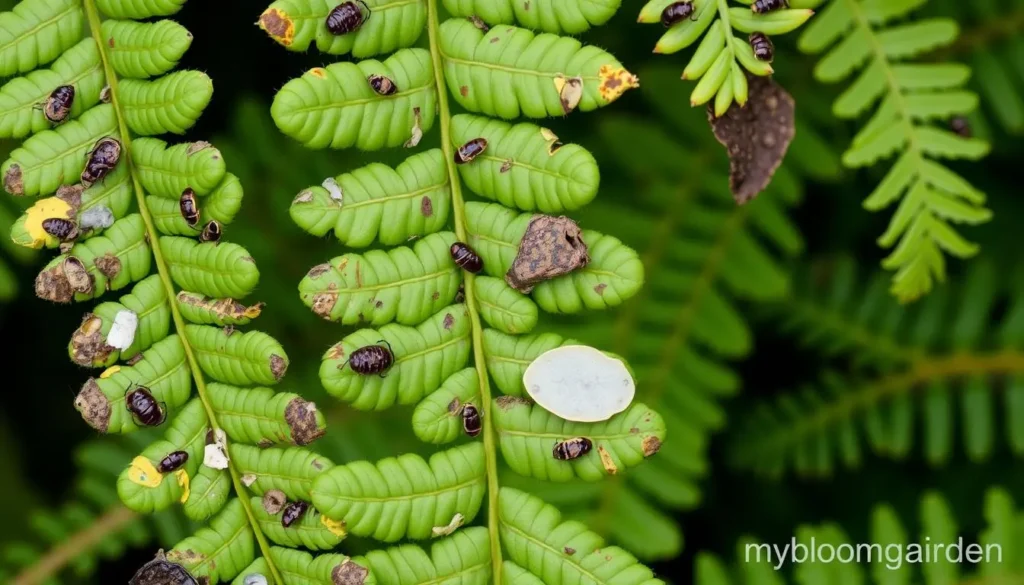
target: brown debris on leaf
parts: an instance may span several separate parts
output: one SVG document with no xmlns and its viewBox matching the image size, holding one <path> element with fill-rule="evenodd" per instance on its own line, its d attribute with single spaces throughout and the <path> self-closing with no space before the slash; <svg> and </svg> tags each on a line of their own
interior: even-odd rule
<svg viewBox="0 0 1024 585">
<path fill-rule="evenodd" d="M 83 386 L 74 401 L 74 406 L 81 414 L 87 424 L 98 431 L 105 433 L 109 425 L 111 414 L 110 404 L 94 378 L 90 378 Z"/>
<path fill-rule="evenodd" d="M 788 92 L 769 77 L 762 77 L 747 73 L 749 92 L 748 102 L 743 108 L 734 103 L 723 116 L 715 118 L 713 104 L 708 107 L 708 119 L 715 137 L 726 149 L 730 159 L 730 188 L 737 203 L 742 205 L 750 201 L 766 188 L 783 159 L 795 134 L 794 122 L 795 102 Z"/>
<path fill-rule="evenodd" d="M 312 310 L 315 314 L 328 321 L 332 320 L 331 313 L 335 305 L 339 301 L 339 296 L 337 292 L 332 292 L 328 291 L 315 294 L 313 298 Z"/>
<path fill-rule="evenodd" d="M 20 196 L 24 195 L 24 188 L 23 175 L 21 168 L 18 164 L 12 164 L 5 173 L 3 179 L 3 184 L 5 191 L 14 196 Z"/>
<path fill-rule="evenodd" d="M 661 440 L 654 436 L 647 436 L 642 441 L 642 449 L 645 457 L 650 457 L 659 451 L 662 444 Z"/>
<path fill-rule="evenodd" d="M 56 191 L 55 196 L 68 204 L 71 208 L 68 213 L 68 218 L 73 220 L 81 206 L 81 198 L 84 190 L 84 186 L 80 184 L 62 185 Z"/>
<path fill-rule="evenodd" d="M 525 404 L 530 404 L 533 402 L 526 398 L 507 395 L 503 395 L 495 398 L 495 406 L 503 410 L 508 410 L 513 408 L 518 405 Z"/>
<path fill-rule="evenodd" d="M 269 490 L 263 495 L 261 503 L 264 510 L 271 515 L 276 515 L 282 510 L 287 502 L 287 496 L 283 491 L 275 489 Z"/>
<path fill-rule="evenodd" d="M 190 157 L 198 152 L 204 150 L 213 146 L 210 142 L 204 141 L 197 141 L 190 143 L 186 150 L 186 156 Z"/>
<path fill-rule="evenodd" d="M 292 439 L 295 444 L 301 446 L 309 444 L 323 436 L 326 431 L 320 427 L 317 418 L 317 408 L 315 403 L 307 401 L 301 398 L 295 398 L 288 403 L 285 410 L 284 418 L 291 431 Z"/>
<path fill-rule="evenodd" d="M 73 334 L 71 340 L 71 349 L 72 359 L 76 364 L 86 367 L 94 367 L 105 362 L 115 348 L 107 344 L 102 329 L 102 319 L 92 313 L 87 313 L 80 326 Z"/>
<path fill-rule="evenodd" d="M 40 298 L 59 303 L 70 303 L 74 298 L 75 293 L 90 294 L 94 291 L 94 276 L 90 274 L 82 261 L 74 256 L 67 256 L 64 261 L 48 269 L 41 271 L 35 280 L 35 293 Z"/>
<path fill-rule="evenodd" d="M 94 262 L 98 270 L 109 279 L 115 278 L 121 271 L 122 266 L 119 258 L 115 254 L 108 253 L 103 256 L 96 258 Z"/>
<path fill-rule="evenodd" d="M 286 373 L 288 366 L 288 362 L 281 356 L 274 354 L 272 354 L 270 358 L 270 369 L 272 374 L 276 380 L 280 380 Z M 230 326 L 231 328 L 230 333 L 226 332 L 227 336 L 234 332 L 234 328 Z"/>
<path fill-rule="evenodd" d="M 368 569 L 348 559 L 347 559 L 332 569 L 331 578 L 334 585 L 363 585 L 369 573 Z"/>
<path fill-rule="evenodd" d="M 573 220 L 564 216 L 555 217 L 546 215 L 536 215 L 531 221 L 519 245 L 517 255 L 505 276 L 505 280 L 510 286 L 527 295 L 540 282 L 562 276 L 587 265 L 590 260 L 587 246 L 583 240 L 581 230 Z"/>
</svg>

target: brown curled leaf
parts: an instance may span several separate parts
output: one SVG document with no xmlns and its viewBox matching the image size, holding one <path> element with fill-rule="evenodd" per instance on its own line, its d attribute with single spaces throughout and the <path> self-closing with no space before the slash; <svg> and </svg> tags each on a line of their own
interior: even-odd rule
<svg viewBox="0 0 1024 585">
<path fill-rule="evenodd" d="M 747 73 L 749 92 L 748 102 L 744 108 L 735 104 L 722 116 L 715 119 L 713 105 L 708 107 L 708 119 L 715 137 L 726 149 L 730 159 L 730 188 L 737 203 L 742 205 L 750 201 L 766 188 L 783 160 L 795 133 L 794 117 L 795 103 L 791 95 L 769 77 L 762 77 Z"/>
<path fill-rule="evenodd" d="M 537 214 L 533 217 L 519 245 L 517 255 L 505 277 L 506 282 L 512 287 L 527 295 L 540 282 L 562 276 L 587 265 L 590 260 L 587 246 L 583 240 L 581 230 L 573 220 L 564 216 L 557 217 Z"/>
</svg>

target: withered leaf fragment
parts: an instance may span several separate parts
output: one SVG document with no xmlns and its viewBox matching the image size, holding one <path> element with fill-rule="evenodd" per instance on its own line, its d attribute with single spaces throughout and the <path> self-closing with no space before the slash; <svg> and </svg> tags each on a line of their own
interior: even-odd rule
<svg viewBox="0 0 1024 585">
<path fill-rule="evenodd" d="M 770 78 L 753 75 L 745 72 L 748 78 L 749 96 L 745 108 L 734 103 L 724 115 L 716 119 L 712 105 L 708 107 L 708 119 L 715 137 L 726 149 L 730 159 L 730 188 L 737 203 L 742 205 L 750 201 L 766 188 L 783 159 L 795 134 L 794 120 L 795 104 L 790 94 Z"/>
<path fill-rule="evenodd" d="M 506 273 L 505 280 L 510 286 L 527 295 L 538 283 L 564 275 L 587 265 L 590 260 L 587 247 L 583 240 L 581 230 L 573 220 L 564 216 L 557 217 L 537 214 L 531 221 L 519 245 L 518 251 L 511 267 Z"/>
</svg>

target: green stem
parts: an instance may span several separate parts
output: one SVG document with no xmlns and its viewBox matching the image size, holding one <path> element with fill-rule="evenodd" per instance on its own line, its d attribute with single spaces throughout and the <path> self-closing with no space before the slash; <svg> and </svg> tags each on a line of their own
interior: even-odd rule
<svg viewBox="0 0 1024 585">
<path fill-rule="evenodd" d="M 729 52 L 732 62 L 736 61 L 735 49 L 732 42 L 733 35 L 729 10 L 728 0 L 717 0 L 717 8 L 725 36 L 725 50 Z"/>
<path fill-rule="evenodd" d="M 94 0 L 83 0 L 92 37 L 96 42 L 110 91 L 110 102 L 115 112 L 121 137 L 121 163 L 127 166 L 133 185 L 140 214 L 145 224 L 147 241 L 150 245 L 158 273 L 164 288 L 173 321 L 188 362 L 200 398 L 212 429 L 220 430 L 216 415 L 209 398 L 203 374 L 185 332 L 185 322 L 174 299 L 176 295 L 174 285 L 160 246 L 160 234 L 156 228 L 145 200 L 144 190 L 140 184 L 131 159 L 131 136 L 119 104 L 118 91 L 118 78 L 111 64 L 101 32 L 101 19 Z M 248 494 L 241 482 L 240 475 L 229 460 L 228 469 L 236 493 L 242 504 L 262 553 L 277 585 L 285 584 L 270 555 L 270 547 L 252 511 Z"/>
<path fill-rule="evenodd" d="M 491 394 L 485 356 L 483 350 L 481 321 L 477 311 L 475 297 L 475 275 L 465 270 L 465 300 L 472 327 L 472 341 L 475 363 L 481 391 L 483 434 L 488 490 L 488 521 L 493 585 L 501 585 L 502 554 L 499 537 L 498 498 L 498 482 L 496 442 L 491 413 Z M 448 101 L 447 87 L 444 79 L 442 58 L 438 40 L 439 24 L 437 0 L 427 0 L 429 44 L 437 92 L 441 146 L 451 187 L 452 203 L 456 236 L 459 241 L 468 241 L 464 205 L 459 176 L 454 166 L 454 154 L 449 129 L 451 116 Z"/>
</svg>

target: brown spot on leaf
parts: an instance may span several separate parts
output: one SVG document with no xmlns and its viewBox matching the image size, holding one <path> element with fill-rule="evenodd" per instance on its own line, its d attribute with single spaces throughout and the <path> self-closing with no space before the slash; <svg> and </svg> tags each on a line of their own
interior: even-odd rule
<svg viewBox="0 0 1024 585">
<path fill-rule="evenodd" d="M 432 295 L 432 300 L 438 300 L 440 296 L 440 295 L 439 291 L 434 291 Z"/>
<path fill-rule="evenodd" d="M 331 320 L 331 312 L 338 300 L 339 296 L 337 292 L 323 292 L 313 295 L 312 311 L 317 315 L 326 320 Z"/>
<path fill-rule="evenodd" d="M 556 90 L 559 94 L 561 104 L 564 114 L 568 114 L 574 110 L 579 104 L 583 95 L 583 78 L 580 76 L 568 78 L 560 74 L 553 79 Z"/>
<path fill-rule="evenodd" d="M 283 491 L 275 489 L 268 490 L 263 496 L 261 503 L 264 510 L 271 515 L 276 515 L 283 509 L 287 502 L 287 496 Z"/>
<path fill-rule="evenodd" d="M 496 36 L 494 38 L 493 36 L 489 42 L 492 44 L 494 44 L 500 41 L 500 38 Z"/>
<path fill-rule="evenodd" d="M 331 270 L 331 265 L 328 263 L 324 263 L 315 266 L 310 269 L 307 274 L 308 278 L 315 280 L 327 272 Z"/>
<path fill-rule="evenodd" d="M 51 268 L 41 271 L 37 276 L 35 283 L 35 292 L 38 297 L 42 299 L 58 303 L 70 303 L 74 297 L 74 292 L 68 279 L 64 273 L 61 263 Z"/>
<path fill-rule="evenodd" d="M 379 308 L 383 307 L 383 302 L 381 301 L 376 301 L 374 306 L 375 306 L 376 309 L 381 309 Z"/>
<path fill-rule="evenodd" d="M 445 330 L 450 330 L 454 324 L 455 320 L 453 316 L 448 312 L 443 319 L 443 326 Z"/>
<path fill-rule="evenodd" d="M 132 357 L 127 360 L 126 364 L 130 366 L 134 365 L 144 360 L 144 356 L 141 352 Z"/>
<path fill-rule="evenodd" d="M 285 410 L 285 420 L 290 429 L 293 443 L 300 446 L 309 444 L 324 435 L 326 431 L 320 425 L 317 418 L 317 409 L 315 404 L 298 397 L 289 402 Z"/>
<path fill-rule="evenodd" d="M 197 141 L 190 143 L 186 150 L 186 155 L 189 157 L 207 148 L 212 148 L 212 144 L 206 141 Z"/>
<path fill-rule="evenodd" d="M 433 206 L 432 201 L 429 196 L 424 196 L 421 200 L 421 214 L 425 217 L 431 217 L 433 214 Z"/>
<path fill-rule="evenodd" d="M 642 444 L 642 449 L 645 457 L 648 457 L 658 452 L 662 444 L 661 440 L 654 436 L 648 436 L 643 439 Z"/>
<path fill-rule="evenodd" d="M 314 459 L 311 464 L 312 467 L 317 470 L 322 470 L 324 467 L 322 463 L 318 459 Z"/>
<path fill-rule="evenodd" d="M 295 25 L 291 18 L 281 9 L 272 7 L 264 11 L 261 15 L 259 21 L 259 26 L 271 36 L 276 41 L 282 45 L 287 46 L 291 45 L 293 41 L 295 32 Z"/>
<path fill-rule="evenodd" d="M 618 469 L 611 455 L 604 446 L 598 446 L 598 451 L 602 465 L 607 473 L 611 475 L 617 475 Z"/>
<path fill-rule="evenodd" d="M 793 98 L 778 84 L 770 78 L 747 74 L 749 92 L 746 107 L 740 107 L 734 104 L 723 116 L 715 118 L 713 105 L 708 107 L 707 116 L 716 139 L 726 148 L 730 161 L 730 188 L 737 204 L 745 204 L 755 197 L 769 185 L 774 174 L 782 162 L 795 133 L 794 119 L 795 105 Z"/>
<path fill-rule="evenodd" d="M 175 549 L 168 552 L 166 556 L 169 561 L 187 565 L 193 565 L 198 564 L 206 559 L 206 555 L 195 551 L 196 550 L 185 548 L 187 549 Z"/>
<path fill-rule="evenodd" d="M 564 550 L 565 554 L 570 555 L 572 555 L 576 553 L 576 549 L 566 546 L 565 545 Z"/>
<path fill-rule="evenodd" d="M 448 413 L 453 415 L 462 412 L 462 404 L 459 398 L 455 398 L 448 403 L 447 409 Z"/>
<path fill-rule="evenodd" d="M 530 4 L 529 0 L 528 0 L 523 3 L 524 11 L 529 11 L 530 9 Z"/>
<path fill-rule="evenodd" d="M 70 206 L 69 215 L 69 219 L 73 219 L 77 213 L 81 205 L 81 197 L 84 190 L 84 186 L 80 184 L 62 185 L 57 189 L 55 196 L 62 200 Z"/>
<path fill-rule="evenodd" d="M 564 216 L 556 217 L 538 214 L 533 217 L 519 245 L 518 251 L 511 267 L 505 275 L 506 283 L 526 295 L 540 282 L 562 276 L 587 265 L 590 260 L 587 247 L 582 238 L 581 230 L 573 220 Z"/>
<path fill-rule="evenodd" d="M 329 359 L 334 359 L 334 360 L 342 358 L 346 355 L 342 342 L 339 342 L 331 347 L 326 353 L 326 358 Z"/>
<path fill-rule="evenodd" d="M 24 187 L 23 176 L 21 168 L 18 164 L 12 164 L 8 169 L 4 175 L 3 184 L 5 191 L 12 195 L 19 196 L 24 195 Z"/>
<path fill-rule="evenodd" d="M 597 294 L 601 295 L 607 286 L 608 285 L 604 283 L 600 283 L 596 285 L 595 285 L 593 289 Z"/>
<path fill-rule="evenodd" d="M 464 85 L 460 86 L 459 93 L 464 97 L 468 96 L 469 92 L 469 90 L 468 86 Z"/>
<path fill-rule="evenodd" d="M 257 447 L 264 449 L 272 447 L 275 443 L 271 440 L 266 438 L 261 438 L 257 443 Z"/>
<path fill-rule="evenodd" d="M 519 405 L 527 405 L 532 403 L 532 401 L 528 399 L 520 397 L 506 395 L 502 395 L 495 399 L 495 406 L 503 410 L 509 410 Z"/>
<path fill-rule="evenodd" d="M 110 404 L 95 379 L 90 378 L 83 386 L 74 401 L 74 406 L 81 414 L 86 423 L 96 430 L 103 433 L 107 432 L 111 414 Z"/>
<path fill-rule="evenodd" d="M 331 578 L 334 585 L 363 585 L 369 573 L 368 569 L 348 559 L 347 559 L 332 569 Z"/>
<path fill-rule="evenodd" d="M 609 103 L 615 100 L 619 97 L 626 91 L 630 89 L 639 87 L 639 79 L 634 75 L 620 66 L 616 67 L 609 65 L 602 65 L 599 70 L 599 93 L 602 99 Z"/>
<path fill-rule="evenodd" d="M 631 427 L 628 431 L 632 434 L 638 434 L 640 431 L 641 430 L 637 427 Z"/>
<path fill-rule="evenodd" d="M 286 373 L 288 366 L 288 362 L 284 357 L 274 354 L 270 355 L 270 369 L 273 376 L 279 381 Z M 230 332 L 234 332 L 233 326 Z"/>
<path fill-rule="evenodd" d="M 499 170 L 500 173 L 505 173 L 511 170 L 514 162 L 512 158 L 505 160 Z"/>
<path fill-rule="evenodd" d="M 108 40 L 108 46 L 111 48 L 115 47 L 115 41 L 113 37 L 110 37 Z"/>
<path fill-rule="evenodd" d="M 106 344 L 104 335 L 102 331 L 102 319 L 91 313 L 87 313 L 81 325 L 73 334 L 71 340 L 71 353 L 72 359 L 76 364 L 87 367 L 94 367 L 102 365 L 116 348 Z"/>
<path fill-rule="evenodd" d="M 121 271 L 122 266 L 119 258 L 115 255 L 111 253 L 108 253 L 94 260 L 95 265 L 100 272 L 109 279 L 115 278 Z"/>
</svg>

